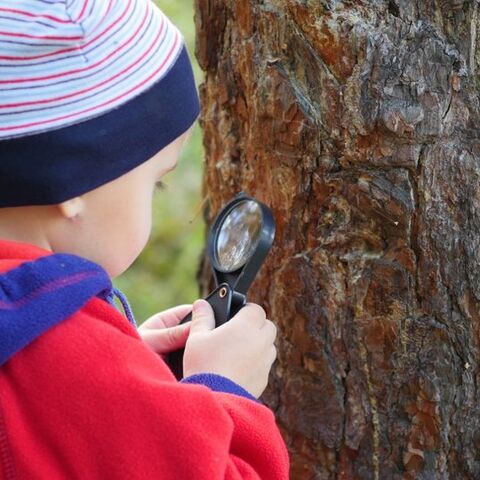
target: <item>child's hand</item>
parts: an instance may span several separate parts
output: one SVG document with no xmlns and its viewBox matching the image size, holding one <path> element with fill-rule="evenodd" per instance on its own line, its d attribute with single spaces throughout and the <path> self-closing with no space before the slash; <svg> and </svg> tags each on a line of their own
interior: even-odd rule
<svg viewBox="0 0 480 480">
<path fill-rule="evenodd" d="M 148 319 L 138 328 L 138 332 L 144 342 L 155 352 L 159 354 L 165 359 L 166 354 L 184 347 L 189 334 L 191 322 L 180 325 L 178 325 L 183 318 L 192 311 L 192 305 L 181 305 L 156 314 Z"/>
<path fill-rule="evenodd" d="M 250 303 L 241 309 L 231 320 L 216 329 L 212 307 L 204 300 L 197 300 L 193 305 L 193 317 L 183 359 L 184 377 L 198 373 L 214 373 L 225 376 L 241 386 L 253 395 L 258 398 L 266 388 L 271 367 L 276 358 L 276 349 L 274 345 L 277 329 L 271 321 L 266 319 L 265 311 L 258 305 Z"/>
</svg>

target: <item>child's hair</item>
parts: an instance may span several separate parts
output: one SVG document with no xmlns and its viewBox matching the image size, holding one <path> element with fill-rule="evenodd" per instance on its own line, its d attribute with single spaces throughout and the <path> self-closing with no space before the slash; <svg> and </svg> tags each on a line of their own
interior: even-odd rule
<svg viewBox="0 0 480 480">
<path fill-rule="evenodd" d="M 0 0 L 3 32 L 0 41 L 0 207 L 55 204 L 85 193 L 120 176 L 146 161 L 188 129 L 198 116 L 199 103 L 190 62 L 182 35 L 151 0 L 108 1 L 104 0 L 66 0 L 54 2 L 23 2 L 14 10 L 10 1 Z"/>
</svg>

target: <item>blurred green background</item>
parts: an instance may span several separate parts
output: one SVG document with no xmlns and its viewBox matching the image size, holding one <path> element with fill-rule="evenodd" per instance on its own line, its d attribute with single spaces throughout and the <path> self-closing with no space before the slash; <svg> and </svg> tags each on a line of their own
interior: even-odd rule
<svg viewBox="0 0 480 480">
<path fill-rule="evenodd" d="M 184 303 L 191 303 L 199 297 L 199 288 L 195 278 L 204 244 L 205 229 L 202 215 L 200 211 L 201 197 L 201 181 L 204 159 L 200 129 L 197 121 L 189 139 L 185 144 L 177 168 L 162 179 L 167 185 L 166 189 L 155 193 L 153 212 L 153 227 L 148 245 L 128 271 L 114 281 L 114 285 L 127 295 L 139 324 L 155 313 L 170 307 Z M 194 56 L 195 34 L 193 14 L 193 0 L 154 0 L 163 11 L 183 33 L 194 69 L 197 86 L 202 80 L 202 74 Z"/>
</svg>

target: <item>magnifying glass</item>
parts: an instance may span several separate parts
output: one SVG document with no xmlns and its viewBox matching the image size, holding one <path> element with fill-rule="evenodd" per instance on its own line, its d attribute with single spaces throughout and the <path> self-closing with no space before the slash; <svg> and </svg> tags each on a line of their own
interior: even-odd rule
<svg viewBox="0 0 480 480">
<path fill-rule="evenodd" d="M 275 223 L 271 210 L 261 202 L 240 192 L 219 213 L 209 232 L 208 243 L 208 252 L 213 270 L 216 288 L 204 299 L 210 303 L 214 312 L 216 327 L 222 325 L 235 315 L 245 304 L 247 291 L 263 263 L 273 242 L 275 233 Z M 181 379 L 183 375 L 183 349 L 171 353 L 168 357 L 168 362 L 177 379 Z M 191 320 L 192 316 L 188 314 L 180 323 L 184 323 Z"/>
</svg>

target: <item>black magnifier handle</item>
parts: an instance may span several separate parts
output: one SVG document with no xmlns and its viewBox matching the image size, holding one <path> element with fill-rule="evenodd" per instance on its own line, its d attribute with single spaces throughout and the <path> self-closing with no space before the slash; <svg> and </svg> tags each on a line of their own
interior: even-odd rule
<svg viewBox="0 0 480 480">
<path fill-rule="evenodd" d="M 231 317 L 232 300 L 235 296 L 235 311 L 238 307 L 238 300 L 232 289 L 228 284 L 225 283 L 220 285 L 204 299 L 212 306 L 214 314 L 216 326 L 217 327 L 228 321 Z M 179 381 L 183 376 L 183 361 L 184 349 L 182 348 L 169 354 L 167 362 L 175 376 Z M 179 323 L 182 324 L 192 320 L 192 313 L 190 313 Z"/>
<path fill-rule="evenodd" d="M 214 312 L 216 327 L 222 325 L 232 317 L 246 304 L 246 293 L 262 264 L 272 244 L 275 231 L 275 222 L 271 211 L 267 206 L 241 192 L 230 201 L 220 212 L 210 230 L 208 241 L 208 250 L 216 282 L 220 284 L 206 299 L 212 307 Z M 184 349 L 170 353 L 168 362 L 177 379 L 181 379 L 183 375 L 183 357 Z M 181 324 L 191 320 L 191 314 L 183 319 Z"/>
</svg>

